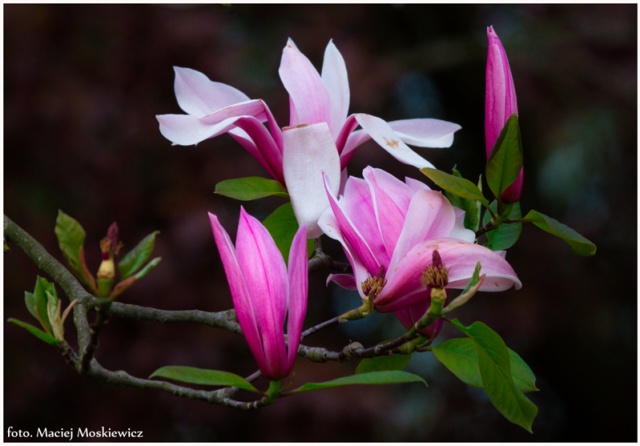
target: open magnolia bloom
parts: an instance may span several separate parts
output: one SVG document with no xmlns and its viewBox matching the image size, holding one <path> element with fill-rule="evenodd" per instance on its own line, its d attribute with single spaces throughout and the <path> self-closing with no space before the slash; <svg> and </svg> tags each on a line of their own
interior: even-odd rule
<svg viewBox="0 0 640 446">
<path fill-rule="evenodd" d="M 256 361 L 263 375 L 271 380 L 278 380 L 288 376 L 292 369 L 296 358 L 307 306 L 308 284 L 307 253 L 306 248 L 305 230 L 302 226 L 296 234 L 292 243 L 287 267 L 281 254 L 267 229 L 256 219 L 241 209 L 235 247 L 230 238 L 214 214 L 209 214 L 212 229 L 228 281 L 239 324 Z"/>
<path fill-rule="evenodd" d="M 364 179 L 350 177 L 346 183 L 343 196 L 339 200 L 327 190 L 330 206 L 321 216 L 319 223 L 325 234 L 341 243 L 353 270 L 353 275 L 334 275 L 328 278 L 345 287 L 358 290 L 362 298 L 366 297 L 361 285 L 365 280 L 378 274 L 382 269 L 385 273 L 386 284 L 374 300 L 375 308 L 382 312 L 400 312 L 401 321 L 409 320 L 414 313 L 407 313 L 408 309 L 417 305 L 429 307 L 430 294 L 420 281 L 423 272 L 432 264 L 433 250 L 438 250 L 443 264 L 448 270 L 448 283 L 445 288 L 463 289 L 472 277 L 477 262 L 481 263 L 481 274 L 487 275 L 481 286 L 480 291 L 501 291 L 513 287 L 520 288 L 521 284 L 514 271 L 501 254 L 474 243 L 475 234 L 463 226 L 464 212 L 450 204 L 444 195 L 415 180 L 407 178 L 404 183 L 382 170 L 368 167 L 363 172 Z"/>
<path fill-rule="evenodd" d="M 460 129 L 459 125 L 435 119 L 413 119 L 387 122 L 377 117 L 366 114 L 355 114 L 348 116 L 350 93 L 345 62 L 341 54 L 331 41 L 326 48 L 321 74 L 316 70 L 290 39 L 283 51 L 279 75 L 290 97 L 290 126 L 280 128 L 266 104 L 260 99 L 250 99 L 247 95 L 228 85 L 211 81 L 203 74 L 192 69 L 175 67 L 175 93 L 179 105 L 186 114 L 157 115 L 162 135 L 176 145 L 192 145 L 225 133 L 229 134 L 257 159 L 272 177 L 287 187 L 299 225 L 307 225 L 308 237 L 316 237 L 322 234 L 316 223 L 319 215 L 328 205 L 323 183 L 322 171 L 328 176 L 334 194 L 338 193 L 340 174 L 353 155 L 355 149 L 367 140 L 372 139 L 399 161 L 421 168 L 434 166 L 407 146 L 440 148 L 451 146 L 455 132 Z"/>
</svg>

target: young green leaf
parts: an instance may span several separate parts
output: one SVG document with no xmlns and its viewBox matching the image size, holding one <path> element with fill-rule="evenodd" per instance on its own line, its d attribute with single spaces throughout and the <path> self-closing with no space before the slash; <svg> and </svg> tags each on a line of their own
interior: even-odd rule
<svg viewBox="0 0 640 446">
<path fill-rule="evenodd" d="M 398 370 L 392 370 L 390 371 L 377 371 L 357 374 L 336 379 L 320 383 L 307 383 L 298 388 L 291 391 L 288 393 L 296 393 L 315 390 L 319 390 L 349 385 L 376 385 L 395 384 L 415 382 L 420 382 L 427 386 L 426 382 L 421 376 Z"/>
<path fill-rule="evenodd" d="M 55 285 L 42 277 L 38 276 L 36 282 L 33 295 L 34 295 L 35 309 L 37 314 L 36 317 L 41 324 L 45 332 L 49 333 L 53 332 L 49 317 L 48 307 L 50 298 L 56 301 L 58 300 Z"/>
<path fill-rule="evenodd" d="M 499 199 L 505 189 L 515 182 L 523 164 L 522 149 L 521 138 L 517 115 L 513 114 L 507 121 L 500 134 L 489 157 L 486 167 L 486 179 L 488 185 L 495 198 Z"/>
<path fill-rule="evenodd" d="M 55 337 L 34 326 L 30 324 L 13 318 L 9 318 L 8 321 L 13 323 L 25 329 L 35 336 L 39 339 L 49 344 L 53 345 L 57 345 L 59 342 Z"/>
<path fill-rule="evenodd" d="M 524 394 L 516 385 L 512 376 L 510 355 L 508 349 L 499 335 L 482 322 L 476 322 L 466 327 L 456 320 L 452 320 L 452 324 L 472 340 L 478 357 L 478 365 L 482 381 L 482 386 L 493 405 L 505 418 L 531 432 L 531 425 L 537 414 L 538 409 Z"/>
<path fill-rule="evenodd" d="M 444 190 L 463 198 L 471 200 L 477 200 L 488 205 L 488 202 L 478 187 L 470 181 L 463 178 L 452 175 L 433 168 L 424 168 L 420 171 L 433 181 L 433 182 Z"/>
<path fill-rule="evenodd" d="M 81 258 L 81 251 L 83 247 L 86 234 L 81 225 L 74 219 L 60 210 L 59 210 L 54 231 L 57 237 L 60 248 L 66 261 L 74 272 L 86 283 L 86 280 Z"/>
<path fill-rule="evenodd" d="M 356 374 L 360 374 L 372 372 L 395 370 L 403 370 L 411 359 L 412 355 L 410 354 L 395 354 L 393 355 L 387 355 L 368 358 L 361 360 L 356 369 Z"/>
<path fill-rule="evenodd" d="M 154 247 L 155 238 L 159 233 L 159 231 L 154 231 L 142 240 L 118 262 L 118 269 L 122 280 L 135 274 L 150 258 Z"/>
<path fill-rule="evenodd" d="M 486 233 L 487 239 L 486 247 L 494 251 L 506 250 L 512 247 L 520 237 L 522 229 L 522 223 L 518 222 L 514 223 L 507 223 L 503 222 L 495 229 Z M 521 215 L 520 204 L 517 202 L 509 206 L 507 214 L 504 218 L 511 220 L 521 219 Z M 487 224 L 491 220 L 491 216 L 488 212 L 484 214 L 483 224 Z M 495 214 L 497 211 L 497 202 L 493 201 L 490 206 Z"/>
<path fill-rule="evenodd" d="M 148 378 L 163 378 L 176 381 L 202 385 L 219 386 L 235 387 L 257 393 L 261 393 L 253 385 L 240 376 L 229 372 L 184 366 L 166 366 L 160 368 L 152 373 Z"/>
<path fill-rule="evenodd" d="M 453 338 L 431 348 L 437 359 L 448 369 L 462 381 L 466 384 L 478 388 L 483 388 L 482 378 L 478 364 L 478 357 L 474 342 L 468 338 Z M 531 370 L 521 357 L 509 348 L 510 362 L 510 367 L 513 380 L 518 389 L 525 393 L 538 390 L 535 384 L 536 377 Z"/>
<path fill-rule="evenodd" d="M 28 292 L 25 291 L 25 304 L 28 310 L 34 318 L 39 319 L 39 317 L 37 311 L 37 305 L 36 301 L 35 294 Z"/>
<path fill-rule="evenodd" d="M 277 181 L 260 177 L 246 177 L 235 179 L 225 180 L 217 184 L 214 193 L 243 201 L 248 201 L 271 196 L 278 196 L 287 198 L 288 194 L 284 187 Z"/>
<path fill-rule="evenodd" d="M 576 253 L 583 256 L 593 256 L 596 252 L 596 245 L 591 242 L 574 230 L 552 218 L 531 209 L 526 215 L 522 221 L 531 222 L 539 228 L 565 241 L 572 249 Z"/>
<path fill-rule="evenodd" d="M 285 203 L 272 212 L 262 223 L 267 229 L 273 238 L 286 263 L 288 259 L 289 251 L 294 237 L 299 227 L 297 220 L 293 211 L 291 203 Z M 307 247 L 309 257 L 313 253 L 314 247 L 313 240 L 307 240 Z"/>
<path fill-rule="evenodd" d="M 144 277 L 151 271 L 160 263 L 161 259 L 160 257 L 156 257 L 147 263 L 144 267 L 134 274 L 135 278 L 138 280 Z"/>
</svg>

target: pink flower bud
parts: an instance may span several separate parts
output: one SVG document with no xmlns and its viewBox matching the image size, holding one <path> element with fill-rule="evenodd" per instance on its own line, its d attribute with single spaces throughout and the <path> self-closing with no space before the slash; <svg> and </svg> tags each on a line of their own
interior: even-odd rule
<svg viewBox="0 0 640 446">
<path fill-rule="evenodd" d="M 485 126 L 486 155 L 488 159 L 502 129 L 511 115 L 518 114 L 517 99 L 513 80 L 507 56 L 499 38 L 491 25 L 487 28 L 488 46 L 488 52 L 486 68 Z M 521 169 L 516 181 L 504 191 L 502 197 L 503 201 L 510 203 L 518 201 L 521 195 L 523 180 L 523 170 Z"/>
<path fill-rule="evenodd" d="M 270 380 L 278 380 L 288 376 L 293 367 L 301 338 L 302 326 L 306 314 L 308 285 L 307 274 L 306 227 L 302 226 L 297 232 L 290 249 L 288 268 L 270 233 L 259 221 L 241 209 L 241 213 L 235 246 L 215 215 L 209 214 L 214 236 L 228 280 L 234 305 L 239 323 L 255 359 L 263 375 Z"/>
</svg>

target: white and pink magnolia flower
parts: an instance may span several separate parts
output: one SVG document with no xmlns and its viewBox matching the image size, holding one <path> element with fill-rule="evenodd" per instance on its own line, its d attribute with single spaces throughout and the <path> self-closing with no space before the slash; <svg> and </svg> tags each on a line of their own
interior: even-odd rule
<svg viewBox="0 0 640 446">
<path fill-rule="evenodd" d="M 406 145 L 437 148 L 451 146 L 455 132 L 460 129 L 459 125 L 436 119 L 412 119 L 388 122 L 371 115 L 359 113 L 348 116 L 350 93 L 345 61 L 332 41 L 326 48 L 322 69 L 320 74 L 290 39 L 284 48 L 279 71 L 280 77 L 290 97 L 290 121 L 288 127 L 280 128 L 266 104 L 260 99 L 250 99 L 247 95 L 228 85 L 211 81 L 203 74 L 192 69 L 175 67 L 175 93 L 179 105 L 186 114 L 157 115 L 162 135 L 176 145 L 192 145 L 225 133 L 229 134 L 257 159 L 272 177 L 287 187 L 299 225 L 307 225 L 309 238 L 322 234 L 317 225 L 318 216 L 328 205 L 323 183 L 322 171 L 328 176 L 334 194 L 338 193 L 341 172 L 353 155 L 355 149 L 368 139 L 372 139 L 399 161 L 421 168 L 434 166 Z"/>
<path fill-rule="evenodd" d="M 486 154 L 488 158 L 503 128 L 511 115 L 518 114 L 517 100 L 515 88 L 509 62 L 503 46 L 493 27 L 489 25 L 487 29 L 488 47 L 488 53 L 486 67 L 485 126 Z M 523 183 L 523 169 L 521 169 L 515 182 L 504 191 L 501 198 L 508 203 L 514 203 L 520 199 Z"/>
<path fill-rule="evenodd" d="M 463 227 L 464 212 L 452 206 L 442 193 L 431 190 L 424 184 L 408 178 L 403 182 L 379 169 L 368 167 L 363 172 L 364 179 L 350 177 L 346 183 L 343 196 L 339 200 L 327 189 L 330 206 L 321 216 L 319 224 L 325 234 L 341 243 L 353 270 L 353 275 L 333 275 L 328 279 L 348 288 L 357 288 L 362 298 L 366 297 L 361 286 L 363 281 L 376 275 L 382 269 L 385 273 L 386 284 L 374 300 L 375 308 L 382 312 L 396 312 L 402 321 L 408 320 L 412 314 L 407 310 L 415 306 L 427 307 L 430 300 L 430 294 L 420 282 L 421 274 L 432 264 L 433 252 L 438 251 L 443 264 L 448 270 L 448 283 L 446 288 L 463 289 L 472 277 L 477 262 L 481 263 L 481 273 L 486 275 L 480 291 L 501 291 L 513 287 L 520 288 L 521 284 L 516 274 L 502 255 L 480 245 L 474 243 L 475 233 Z"/>
<path fill-rule="evenodd" d="M 288 267 L 267 229 L 256 219 L 241 209 L 235 247 L 230 238 L 214 214 L 209 214 L 212 229 L 226 274 L 238 320 L 251 351 L 263 375 L 271 380 L 278 380 L 288 376 L 292 369 L 296 358 L 307 306 L 308 286 L 307 252 L 306 248 L 305 227 L 300 227 L 293 240 L 288 259 Z"/>
</svg>

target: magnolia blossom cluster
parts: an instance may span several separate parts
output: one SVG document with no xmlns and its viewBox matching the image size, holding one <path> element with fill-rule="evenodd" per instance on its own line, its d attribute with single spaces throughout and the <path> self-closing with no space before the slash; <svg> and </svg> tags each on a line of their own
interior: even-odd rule
<svg viewBox="0 0 640 446">
<path fill-rule="evenodd" d="M 430 286 L 420 279 L 436 258 L 447 271 L 444 289 L 463 289 L 469 282 L 479 261 L 485 277 L 480 291 L 501 291 L 522 285 L 503 254 L 475 243 L 475 233 L 464 227 L 464 211 L 453 206 L 443 194 L 414 179 L 399 180 L 382 169 L 365 167 L 361 178 L 347 174 L 347 165 L 357 147 L 370 138 L 400 162 L 421 168 L 434 166 L 408 146 L 442 148 L 452 146 L 454 133 L 461 128 L 457 124 L 429 118 L 387 122 L 380 118 L 362 113 L 348 114 L 350 94 L 345 61 L 332 41 L 327 46 L 321 71 L 317 71 L 290 39 L 283 50 L 279 74 L 290 100 L 290 119 L 287 127 L 280 127 L 262 99 L 253 99 L 229 85 L 211 81 L 202 73 L 186 68 L 175 68 L 175 93 L 179 105 L 186 114 L 157 116 L 161 133 L 175 145 L 191 145 L 227 133 L 241 144 L 287 190 L 299 225 L 286 264 L 269 232 L 259 221 L 241 210 L 235 245 L 214 214 L 209 214 L 215 239 L 228 280 L 239 323 L 262 374 L 272 380 L 282 379 L 290 373 L 297 353 L 307 306 L 307 262 L 306 239 L 325 235 L 339 242 L 352 268 L 352 274 L 333 274 L 327 280 L 357 291 L 364 300 L 368 295 L 362 284 L 375 275 L 384 278 L 384 285 L 373 297 L 374 308 L 381 312 L 393 312 L 408 330 L 424 315 L 430 304 Z M 489 50 L 487 63 L 486 138 L 488 156 L 509 115 L 517 112 L 515 93 L 506 54 L 491 26 L 488 30 Z M 511 201 L 517 201 L 522 187 L 522 173 L 508 193 Z M 432 338 L 440 328 L 436 322 L 422 333 Z"/>
</svg>

